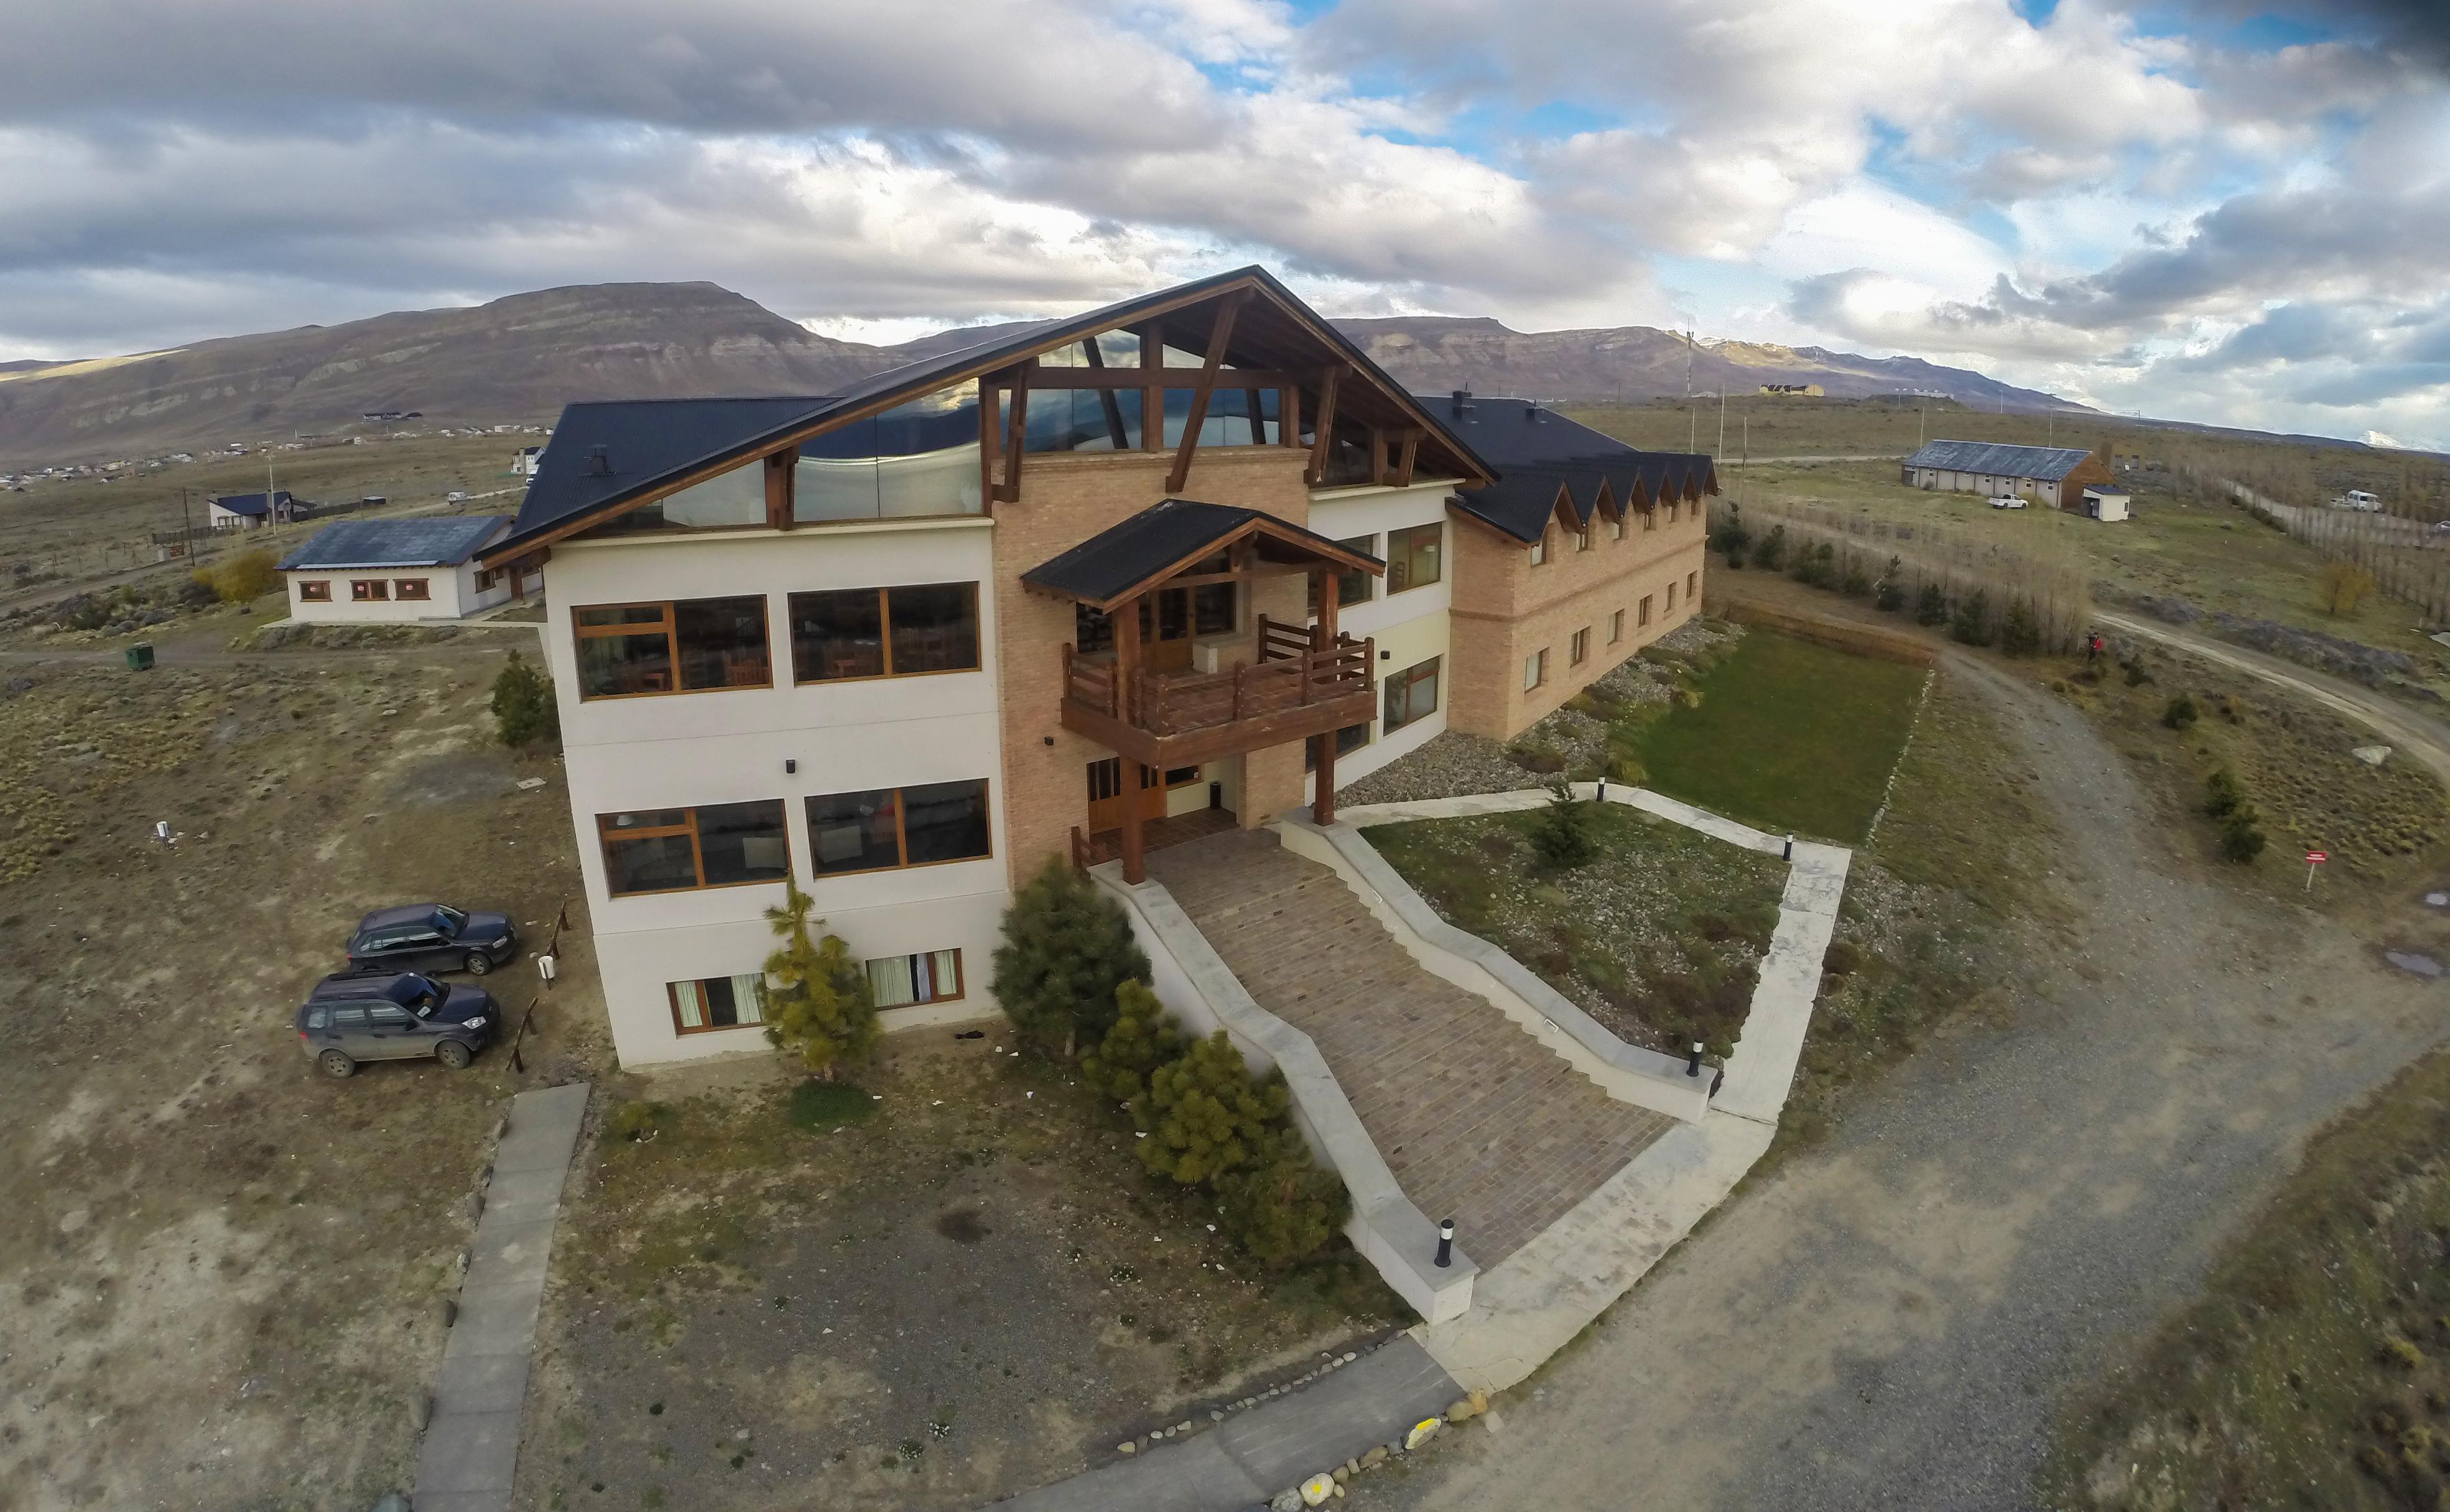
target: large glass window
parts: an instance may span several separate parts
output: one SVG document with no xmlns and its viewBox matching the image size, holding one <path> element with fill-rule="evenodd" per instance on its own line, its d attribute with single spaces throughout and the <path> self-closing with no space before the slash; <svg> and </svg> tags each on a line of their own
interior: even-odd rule
<svg viewBox="0 0 2450 1512">
<path fill-rule="evenodd" d="M 682 529 L 717 529 L 760 526 L 767 524 L 766 466 L 761 457 L 666 496 L 658 505 L 648 508 L 660 511 L 660 524 Z"/>
<path fill-rule="evenodd" d="M 802 522 L 982 514 L 979 410 L 976 386 L 965 385 L 924 397 L 809 439 L 801 446 L 793 475 L 793 519 Z"/>
<path fill-rule="evenodd" d="M 981 666 L 976 584 L 960 583 L 803 592 L 789 595 L 794 676 L 800 683 L 975 669 Z"/>
<path fill-rule="evenodd" d="M 1201 585 L 1192 590 L 1193 633 L 1202 636 L 1226 633 L 1235 630 L 1235 584 L 1224 583 Z"/>
<path fill-rule="evenodd" d="M 1341 757 L 1369 745 L 1371 741 L 1371 725 L 1365 722 L 1342 727 L 1334 732 L 1337 755 Z M 1316 766 L 1318 744 L 1324 737 L 1313 737 L 1304 742 L 1305 772 L 1313 771 Z"/>
<path fill-rule="evenodd" d="M 985 779 L 899 788 L 814 796 L 806 801 L 817 870 L 823 876 L 987 857 L 992 851 Z"/>
<path fill-rule="evenodd" d="M 1385 680 L 1383 686 L 1382 730 L 1391 732 L 1434 712 L 1438 708 L 1441 658 L 1432 657 Z"/>
<path fill-rule="evenodd" d="M 662 603 L 580 607 L 574 613 L 581 699 L 771 686 L 763 595 Z"/>
<path fill-rule="evenodd" d="M 1355 570 L 1337 574 L 1339 606 L 1350 606 L 1371 601 L 1374 595 L 1374 575 L 1365 571 Z M 1376 555 L 1376 535 L 1367 535 L 1340 540 L 1335 544 L 1364 554 Z M 1316 578 L 1310 579 L 1309 611 L 1315 616 L 1320 606 Z"/>
<path fill-rule="evenodd" d="M 1442 521 L 1389 533 L 1388 581 L 1390 594 L 1437 583 L 1442 577 Z"/>
<path fill-rule="evenodd" d="M 762 974 L 752 973 L 667 984 L 676 1033 L 685 1034 L 763 1024 L 767 987 Z"/>
<path fill-rule="evenodd" d="M 868 960 L 865 963 L 873 1006 L 880 1009 L 954 1000 L 965 996 L 960 950 L 953 949 Z"/>
<path fill-rule="evenodd" d="M 615 896 L 722 886 L 783 880 L 789 869 L 783 800 L 773 800 L 655 811 L 628 811 L 598 816 L 609 892 Z"/>
</svg>

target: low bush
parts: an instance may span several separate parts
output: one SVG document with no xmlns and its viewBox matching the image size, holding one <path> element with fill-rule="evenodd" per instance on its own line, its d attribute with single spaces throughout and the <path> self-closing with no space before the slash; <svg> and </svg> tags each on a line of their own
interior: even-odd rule
<svg viewBox="0 0 2450 1512">
<path fill-rule="evenodd" d="M 1126 979 L 1117 989 L 1117 1017 L 1096 1048 L 1082 1057 L 1081 1068 L 1085 1079 L 1118 1102 L 1129 1105 L 1148 1095 L 1150 1076 L 1159 1068 L 1183 1056 L 1188 1042 L 1171 1017 L 1165 1014 L 1152 988 L 1142 981 Z"/>
<path fill-rule="evenodd" d="M 550 683 L 514 649 L 495 680 L 490 705 L 502 745 L 515 748 L 559 737 L 557 704 Z"/>
<path fill-rule="evenodd" d="M 2219 846 L 2225 860 L 2239 863 L 2251 863 L 2266 846 L 2266 838 L 2259 826 L 2259 813 L 2250 803 L 2241 803 L 2221 821 Z"/>
<path fill-rule="evenodd" d="M 2165 708 L 2161 721 L 2168 727 L 2177 730 L 2187 729 L 2198 721 L 2200 710 L 2190 696 L 2182 693 L 2170 699 Z"/>
<path fill-rule="evenodd" d="M 1926 627 L 1937 627 L 1949 619 L 1949 601 L 1945 591 L 1937 583 L 1925 583 L 1918 596 L 1915 611 L 1915 622 Z"/>
<path fill-rule="evenodd" d="M 1751 552 L 1751 563 L 1755 567 L 1772 571 L 1779 570 L 1784 564 L 1786 544 L 1784 526 L 1779 525 L 1754 542 Z"/>
<path fill-rule="evenodd" d="M 1567 765 L 1565 754 L 1543 742 L 1532 740 L 1519 740 L 1505 749 L 1507 759 L 1526 770 L 1545 775 L 1562 772 Z"/>
<path fill-rule="evenodd" d="M 607 1121 L 608 1133 L 615 1139 L 633 1142 L 643 1142 L 652 1138 L 664 1125 L 668 1111 L 665 1104 L 650 1101 L 628 1101 L 616 1104 Z"/>
<path fill-rule="evenodd" d="M 2125 674 L 2126 685 L 2129 687 L 2143 686 L 2152 680 L 2139 658 L 2130 657 L 2120 663 Z"/>
<path fill-rule="evenodd" d="M 1575 797 L 1569 785 L 1561 780 L 1550 788 L 1550 802 L 1535 813 L 1528 838 L 1542 863 L 1550 870 L 1564 870 L 1588 863 L 1598 854 L 1599 843 L 1594 833 L 1592 804 Z"/>
<path fill-rule="evenodd" d="M 2011 655 L 2021 656 L 2034 654 L 2040 648 L 2040 628 L 2031 607 L 2024 599 L 2012 600 L 1999 627 L 1999 645 L 2004 653 Z"/>
<path fill-rule="evenodd" d="M 1883 612 L 1897 612 L 1905 607 L 1907 596 L 1904 587 L 1893 578 L 1884 578 L 1877 586 L 1875 594 L 1875 607 Z"/>
<path fill-rule="evenodd" d="M 2207 781 L 2207 794 L 2203 809 L 2208 817 L 2224 820 L 2247 802 L 2242 786 L 2228 768 L 2222 766 L 2212 771 Z"/>
<path fill-rule="evenodd" d="M 1833 940 L 1824 952 L 1822 968 L 1825 973 L 1840 977 L 1851 976 L 1860 969 L 1862 962 L 1862 953 L 1859 947 L 1849 940 L 1838 939 Z"/>
<path fill-rule="evenodd" d="M 1731 569 L 1740 569 L 1744 564 L 1745 553 L 1752 541 L 1751 533 L 1742 523 L 1739 506 L 1730 505 L 1723 520 L 1712 529 L 1709 538 L 1710 549 L 1723 555 Z"/>
<path fill-rule="evenodd" d="M 1262 1265 L 1280 1270 L 1325 1246 L 1340 1229 L 1350 1211 L 1349 1195 L 1336 1173 L 1317 1165 L 1300 1133 L 1287 1123 L 1264 1136 L 1248 1167 L 1216 1182 L 1220 1215 L 1225 1231 Z"/>
<path fill-rule="evenodd" d="M 1985 590 L 1976 590 L 1959 601 L 1951 623 L 1950 633 L 1952 638 L 1965 645 L 1976 647 L 1989 647 L 1996 638 Z"/>
<path fill-rule="evenodd" d="M 257 549 L 238 552 L 208 567 L 195 570 L 193 579 L 207 588 L 224 603 L 246 603 L 274 590 L 280 583 L 277 560 L 269 551 Z"/>
<path fill-rule="evenodd" d="M 1858 567 L 1850 567 L 1844 574 L 1838 590 L 1847 596 L 1858 598 L 1870 596 L 1874 593 L 1874 585 L 1866 573 Z"/>
</svg>

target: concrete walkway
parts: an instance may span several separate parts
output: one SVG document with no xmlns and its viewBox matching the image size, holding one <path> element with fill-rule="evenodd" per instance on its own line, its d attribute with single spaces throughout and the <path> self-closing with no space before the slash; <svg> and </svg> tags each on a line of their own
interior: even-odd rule
<svg viewBox="0 0 2450 1512">
<path fill-rule="evenodd" d="M 419 1454 L 413 1504 L 420 1512 L 500 1512 L 510 1504 L 533 1340 L 563 1186 L 592 1091 L 581 1083 L 520 1094 L 513 1099 L 508 1130 L 500 1141 Z"/>
<path fill-rule="evenodd" d="M 996 1504 L 1019 1512 L 1239 1512 L 1260 1505 L 1308 1477 L 1402 1438 L 1412 1424 L 1442 1413 L 1465 1393 L 1415 1341 L 1401 1336 L 1367 1356 L 1268 1405 L 1230 1416 L 1226 1423 L 1194 1437 Z M 421 1499 L 417 1512 L 429 1512 Z"/>
</svg>

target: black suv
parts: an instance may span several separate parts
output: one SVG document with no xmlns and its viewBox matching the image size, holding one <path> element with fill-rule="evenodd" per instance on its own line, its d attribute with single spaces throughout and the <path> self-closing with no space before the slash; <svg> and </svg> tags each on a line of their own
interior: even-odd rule
<svg viewBox="0 0 2450 1512">
<path fill-rule="evenodd" d="M 478 976 L 511 960 L 518 944 L 508 916 L 495 912 L 465 912 L 438 902 L 379 909 L 362 917 L 345 950 L 352 970 L 362 972 L 445 971 L 462 968 Z"/>
<path fill-rule="evenodd" d="M 352 1075 L 360 1061 L 432 1056 L 452 1069 L 464 1069 L 496 1034 L 501 1011 L 490 994 L 478 987 L 445 983 L 416 974 L 379 976 L 335 973 L 319 982 L 294 1018 L 303 1052 L 328 1075 L 341 1079 Z"/>
</svg>

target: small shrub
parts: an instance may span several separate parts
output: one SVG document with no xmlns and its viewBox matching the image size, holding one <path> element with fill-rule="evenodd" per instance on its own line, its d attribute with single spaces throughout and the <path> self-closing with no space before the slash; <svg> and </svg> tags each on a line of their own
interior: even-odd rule
<svg viewBox="0 0 2450 1512">
<path fill-rule="evenodd" d="M 2028 602 L 2020 598 L 2012 601 L 1999 626 L 1999 643 L 2004 653 L 2018 656 L 2032 655 L 2040 649 L 2041 632 L 2036 617 Z"/>
<path fill-rule="evenodd" d="M 839 937 L 828 933 L 820 940 L 811 936 L 813 900 L 788 882 L 786 902 L 764 911 L 768 922 L 784 942 L 765 962 L 764 971 L 770 983 L 765 1007 L 767 1040 L 777 1048 L 796 1052 L 807 1069 L 823 1080 L 833 1081 L 844 1062 L 866 1057 L 880 1034 L 867 974 Z"/>
<path fill-rule="evenodd" d="M 1754 567 L 1771 571 L 1777 571 L 1783 565 L 1786 546 L 1783 525 L 1775 526 L 1768 534 L 1758 539 L 1752 547 L 1751 562 Z"/>
<path fill-rule="evenodd" d="M 1533 740 L 1519 740 L 1505 749 L 1507 759 L 1526 770 L 1545 775 L 1562 772 L 1567 764 L 1565 754 L 1544 742 Z"/>
<path fill-rule="evenodd" d="M 1713 913 L 1701 913 L 1691 916 L 1689 922 L 1694 931 L 1704 940 L 1715 943 L 1722 942 L 1734 937 L 1736 932 L 1733 924 L 1722 916 Z"/>
<path fill-rule="evenodd" d="M 515 649 L 510 652 L 494 684 L 490 705 L 502 745 L 516 748 L 543 740 L 557 740 L 559 735 L 557 704 L 550 683 Z"/>
<path fill-rule="evenodd" d="M 1202 1185 L 1244 1169 L 1271 1147 L 1275 1128 L 1286 1120 L 1291 1098 L 1280 1074 L 1255 1079 L 1222 1029 L 1207 1038 L 1194 1042 L 1184 1056 L 1151 1074 L 1148 1093 L 1134 1105 L 1134 1115 L 1148 1135 L 1135 1145 L 1143 1165 L 1183 1185 Z"/>
<path fill-rule="evenodd" d="M 195 570 L 193 579 L 210 590 L 224 603 L 244 603 L 267 593 L 280 585 L 277 560 L 269 551 L 258 549 L 239 552 L 208 567 Z"/>
<path fill-rule="evenodd" d="M 810 1130 L 834 1127 L 870 1117 L 877 1106 L 869 1095 L 848 1082 L 810 1078 L 795 1086 L 785 1106 L 785 1120 L 794 1129 Z"/>
<path fill-rule="evenodd" d="M 1605 772 L 1608 781 L 1629 786 L 1639 785 L 1647 781 L 1646 767 L 1629 746 L 1611 745 L 1606 758 Z"/>
<path fill-rule="evenodd" d="M 1994 631 L 1991 620 L 1986 591 L 1977 589 L 1959 602 L 1951 624 L 1950 633 L 1952 638 L 1968 646 L 1986 647 L 1993 643 Z"/>
<path fill-rule="evenodd" d="M 1861 968 L 1862 953 L 1859 947 L 1851 941 L 1840 939 L 1832 941 L 1825 951 L 1822 964 L 1824 972 L 1840 977 L 1851 976 Z"/>
<path fill-rule="evenodd" d="M 1739 506 L 1730 505 L 1725 519 L 1713 530 L 1710 536 L 1710 548 L 1724 556 L 1730 568 L 1740 569 L 1743 566 L 1745 553 L 1752 541 L 1751 533 L 1742 523 Z"/>
<path fill-rule="evenodd" d="M 1053 858 L 1019 891 L 1003 921 L 1003 940 L 994 953 L 991 990 L 1012 1022 L 1022 1045 L 1040 1056 L 1069 1060 L 1084 1046 L 1097 1044 L 1117 1018 L 1118 987 L 1126 980 L 1148 981 L 1151 968 L 1121 908 L 1059 858 Z"/>
<path fill-rule="evenodd" d="M 2259 813 L 2252 804 L 2242 803 L 2221 821 L 2220 850 L 2225 860 L 2244 865 L 2254 862 L 2266 845 L 2266 838 L 2259 826 Z"/>
<path fill-rule="evenodd" d="M 1117 988 L 1117 1017 L 1097 1047 L 1082 1058 L 1082 1074 L 1091 1085 L 1119 1103 L 1130 1104 L 1149 1092 L 1149 1077 L 1160 1067 L 1181 1058 L 1189 1044 L 1176 1020 L 1165 1013 L 1149 984 L 1127 979 Z"/>
<path fill-rule="evenodd" d="M 1883 612 L 1896 612 L 1904 608 L 1907 597 L 1904 588 L 1893 578 L 1884 578 L 1877 586 L 1875 595 L 1875 607 Z"/>
<path fill-rule="evenodd" d="M 1222 1228 L 1253 1257 L 1271 1270 L 1280 1270 L 1318 1250 L 1334 1236 L 1350 1212 L 1350 1198 L 1337 1173 L 1317 1164 L 1298 1131 L 1286 1124 L 1268 1134 L 1249 1167 L 1216 1181 Z"/>
<path fill-rule="evenodd" d="M 1569 785 L 1561 780 L 1550 788 L 1551 801 L 1534 815 L 1529 833 L 1530 843 L 1543 863 L 1549 869 L 1563 870 L 1585 864 L 1598 855 L 1598 841 L 1593 832 L 1592 804 L 1576 798 Z"/>
<path fill-rule="evenodd" d="M 1847 596 L 1860 598 L 1872 595 L 1874 588 L 1871 580 L 1859 566 L 1850 566 L 1845 572 L 1838 590 Z"/>
<path fill-rule="evenodd" d="M 2353 612 L 2363 598 L 2376 590 L 2376 580 L 2362 568 L 2350 562 L 2336 561 L 2325 564 L 2319 575 L 2319 604 L 2331 615 Z"/>
<path fill-rule="evenodd" d="M 2229 769 L 2224 766 L 2214 769 L 2207 779 L 2204 812 L 2214 819 L 2226 819 L 2246 803 L 2246 795 L 2243 788 Z"/>
<path fill-rule="evenodd" d="M 2129 687 L 2143 686 L 2152 681 L 2139 657 L 2131 657 L 2119 664 L 2124 670 L 2126 685 Z"/>
<path fill-rule="evenodd" d="M 2421 1348 L 2411 1341 L 2398 1334 L 2392 1334 L 2385 1337 L 2376 1352 L 2381 1362 L 2402 1369 L 2413 1371 L 2421 1366 L 2425 1358 Z"/>
<path fill-rule="evenodd" d="M 608 1130 L 614 1139 L 634 1142 L 643 1142 L 652 1138 L 663 1127 L 668 1109 L 665 1104 L 650 1101 L 628 1101 L 615 1105 L 608 1123 Z"/>
<path fill-rule="evenodd" d="M 2161 721 L 2167 727 L 2175 730 L 2183 730 L 2191 727 L 2199 718 L 2200 710 L 2190 696 L 2182 693 L 2170 699 L 2165 708 Z"/>
<path fill-rule="evenodd" d="M 1936 627 L 1949 619 L 1949 601 L 1946 593 L 1936 583 L 1924 585 L 1918 596 L 1915 617 L 1917 624 L 1927 627 Z"/>
</svg>

